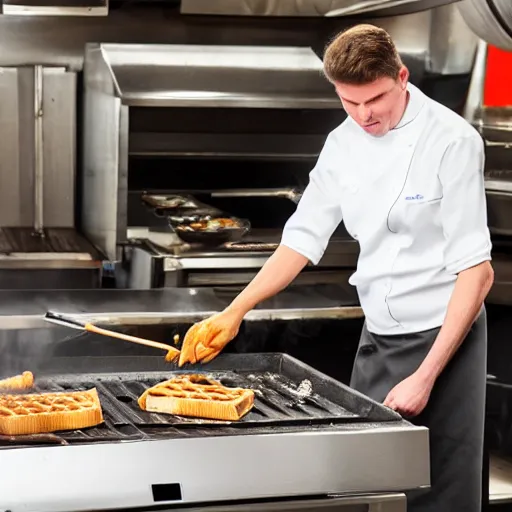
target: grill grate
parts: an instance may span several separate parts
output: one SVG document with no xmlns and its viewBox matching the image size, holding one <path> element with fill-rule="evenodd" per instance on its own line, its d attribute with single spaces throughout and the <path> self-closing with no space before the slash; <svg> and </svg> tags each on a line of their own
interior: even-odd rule
<svg viewBox="0 0 512 512">
<path fill-rule="evenodd" d="M 305 380 L 298 385 L 280 375 L 274 373 L 254 374 L 243 374 L 232 372 L 207 372 L 207 376 L 219 381 L 225 386 L 249 388 L 255 392 L 255 401 L 253 409 L 239 421 L 234 423 L 214 420 L 181 417 L 147 412 L 140 409 L 137 402 L 139 396 L 148 388 L 171 377 L 169 373 L 153 375 L 149 378 L 135 378 L 131 376 L 111 378 L 106 376 L 80 383 L 79 389 L 97 387 L 107 421 L 117 428 L 132 425 L 142 429 L 147 426 L 166 428 L 170 425 L 180 427 L 230 424 L 238 428 L 247 426 L 309 424 L 316 422 L 345 422 L 349 420 L 359 420 L 360 416 L 335 403 L 330 401 L 311 391 L 311 383 Z M 38 391 L 55 391 L 76 390 L 77 387 L 58 377 L 41 381 L 38 386 Z"/>
<path fill-rule="evenodd" d="M 226 354 L 203 368 L 203 373 L 229 387 L 240 387 L 252 389 L 255 393 L 254 408 L 238 422 L 227 422 L 150 413 L 140 409 L 137 402 L 139 396 L 148 388 L 185 371 L 139 371 L 119 372 L 114 369 L 127 361 L 106 362 L 106 366 L 112 368 L 108 373 L 58 374 L 43 376 L 36 379 L 36 392 L 82 390 L 96 386 L 101 400 L 105 422 L 100 426 L 77 431 L 58 433 L 58 435 L 24 436 L 16 439 L 0 437 L 0 447 L 18 445 L 56 443 L 81 443 L 122 441 L 197 436 L 228 435 L 275 432 L 275 428 L 313 428 L 321 426 L 346 425 L 356 422 L 375 421 L 392 421 L 401 418 L 393 412 L 308 367 L 288 356 L 271 354 L 266 361 L 261 355 L 241 354 Z M 162 358 L 136 358 L 140 360 L 152 360 L 157 366 L 161 365 Z M 214 368 L 219 365 L 225 368 L 242 367 L 237 371 Z M 246 362 L 244 370 L 240 360 Z M 240 364 L 231 364 L 235 360 Z M 136 364 L 131 358 L 132 366 Z M 223 360 L 229 364 L 222 365 Z M 121 360 L 126 358 L 111 358 Z"/>
</svg>

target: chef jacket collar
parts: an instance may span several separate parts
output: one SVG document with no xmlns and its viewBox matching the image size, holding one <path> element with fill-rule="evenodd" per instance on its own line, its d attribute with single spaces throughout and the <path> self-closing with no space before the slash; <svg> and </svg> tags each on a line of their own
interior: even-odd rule
<svg viewBox="0 0 512 512">
<path fill-rule="evenodd" d="M 418 115 L 425 103 L 426 99 L 424 94 L 416 87 L 412 84 L 408 82 L 407 88 L 409 95 L 409 100 L 405 111 L 401 119 L 394 129 L 395 130 L 402 128 L 412 122 Z"/>
</svg>

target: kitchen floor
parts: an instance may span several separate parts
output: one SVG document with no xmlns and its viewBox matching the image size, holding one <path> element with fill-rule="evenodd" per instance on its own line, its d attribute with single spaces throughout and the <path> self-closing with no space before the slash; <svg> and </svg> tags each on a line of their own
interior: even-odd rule
<svg viewBox="0 0 512 512">
<path fill-rule="evenodd" d="M 489 491 L 491 503 L 495 504 L 492 508 L 492 510 L 512 510 L 512 459 L 503 457 L 496 454 L 491 454 L 490 459 L 490 472 Z"/>
</svg>

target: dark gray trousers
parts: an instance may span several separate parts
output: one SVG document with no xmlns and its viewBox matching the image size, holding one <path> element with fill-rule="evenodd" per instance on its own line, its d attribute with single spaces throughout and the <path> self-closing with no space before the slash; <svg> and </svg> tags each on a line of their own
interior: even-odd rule
<svg viewBox="0 0 512 512">
<path fill-rule="evenodd" d="M 419 416 L 408 419 L 414 424 L 426 426 L 430 431 L 431 489 L 425 493 L 408 495 L 408 512 L 481 512 L 481 489 L 487 356 L 487 329 L 485 308 L 481 312 L 461 346 L 436 382 L 427 406 Z M 383 336 L 370 333 L 364 325 L 351 379 L 351 387 L 382 403 L 390 390 L 417 369 L 435 341 L 439 328 L 417 333 L 404 335 Z"/>
</svg>

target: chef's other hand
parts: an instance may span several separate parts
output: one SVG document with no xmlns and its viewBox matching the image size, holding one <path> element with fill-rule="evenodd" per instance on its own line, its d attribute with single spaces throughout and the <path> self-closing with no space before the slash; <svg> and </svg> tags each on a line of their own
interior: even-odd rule
<svg viewBox="0 0 512 512">
<path fill-rule="evenodd" d="M 416 372 L 396 385 L 388 394 L 383 403 L 386 406 L 396 411 L 406 417 L 413 417 L 418 415 L 423 411 L 427 404 L 434 384 L 431 380 Z"/>
<path fill-rule="evenodd" d="M 225 310 L 193 325 L 187 332 L 182 345 L 179 361 L 179 367 L 183 366 L 187 362 L 194 364 L 199 362 L 206 363 L 214 359 L 222 350 L 238 333 L 243 317 L 236 313 L 230 310 Z"/>
</svg>

